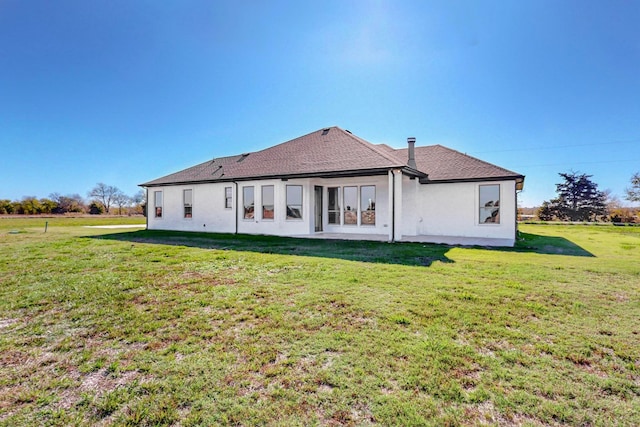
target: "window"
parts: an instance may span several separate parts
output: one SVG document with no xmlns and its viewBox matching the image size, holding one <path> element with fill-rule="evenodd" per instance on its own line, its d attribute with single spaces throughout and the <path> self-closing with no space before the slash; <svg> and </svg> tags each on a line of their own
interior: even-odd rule
<svg viewBox="0 0 640 427">
<path fill-rule="evenodd" d="M 286 204 L 287 220 L 296 219 L 302 219 L 302 186 L 296 185 L 286 185 Z"/>
<path fill-rule="evenodd" d="M 232 207 L 232 187 L 225 187 L 225 208 L 227 209 L 231 209 Z"/>
<path fill-rule="evenodd" d="M 375 225 L 375 217 L 376 191 L 375 186 L 362 186 L 360 189 L 360 203 L 361 221 L 361 225 Z"/>
<path fill-rule="evenodd" d="M 162 191 L 155 191 L 154 194 L 154 199 L 155 217 L 158 218 L 162 218 L 162 201 L 163 203 Z"/>
<path fill-rule="evenodd" d="M 353 186 L 354 187 L 344 187 L 344 225 L 357 225 L 358 209 L 358 194 L 357 187 Z"/>
<path fill-rule="evenodd" d="M 262 219 L 270 220 L 274 220 L 274 186 L 262 186 Z"/>
<path fill-rule="evenodd" d="M 492 223 L 500 224 L 500 186 L 496 184 L 497 185 L 479 185 L 479 223 L 483 224 Z"/>
<path fill-rule="evenodd" d="M 192 189 L 185 189 L 183 192 L 184 214 L 184 218 L 192 218 Z"/>
<path fill-rule="evenodd" d="M 243 218 L 246 219 L 254 219 L 254 187 L 250 187 L 243 187 L 243 205 L 244 209 Z"/>
<path fill-rule="evenodd" d="M 340 190 L 339 186 L 334 188 L 328 188 L 328 224 L 340 224 Z"/>
</svg>

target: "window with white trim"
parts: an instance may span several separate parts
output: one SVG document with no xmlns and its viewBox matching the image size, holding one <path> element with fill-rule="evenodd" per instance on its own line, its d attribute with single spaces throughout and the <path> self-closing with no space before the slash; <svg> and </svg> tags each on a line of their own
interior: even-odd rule
<svg viewBox="0 0 640 427">
<path fill-rule="evenodd" d="M 244 210 L 243 215 L 243 219 L 254 219 L 255 215 L 254 190 L 253 185 L 248 187 L 243 187 L 243 208 Z"/>
<path fill-rule="evenodd" d="M 340 211 L 340 187 L 329 187 L 328 190 L 328 224 L 334 224 L 339 225 L 341 212 Z"/>
<path fill-rule="evenodd" d="M 344 209 L 344 225 L 357 225 L 358 219 L 358 188 L 355 186 L 347 186 L 343 188 L 344 199 L 343 203 Z"/>
<path fill-rule="evenodd" d="M 479 224 L 500 224 L 500 184 L 493 184 L 491 185 L 479 185 Z"/>
<path fill-rule="evenodd" d="M 261 203 L 262 201 L 262 220 L 274 220 L 274 188 L 273 184 L 268 186 L 262 186 Z"/>
<path fill-rule="evenodd" d="M 361 225 L 375 225 L 375 216 L 376 194 L 376 190 L 375 186 L 360 186 L 360 199 Z"/>
<path fill-rule="evenodd" d="M 158 218 L 162 218 L 163 202 L 163 192 L 161 191 L 155 191 L 154 194 L 154 199 L 155 217 Z"/>
<path fill-rule="evenodd" d="M 225 187 L 225 208 L 227 209 L 231 209 L 232 207 L 232 187 Z"/>
<path fill-rule="evenodd" d="M 183 192 L 184 215 L 184 218 L 192 218 L 193 193 L 192 189 L 184 189 Z"/>
<path fill-rule="evenodd" d="M 286 220 L 297 220 L 302 219 L 303 211 L 302 196 L 303 198 L 302 186 L 298 185 L 286 185 Z"/>
</svg>

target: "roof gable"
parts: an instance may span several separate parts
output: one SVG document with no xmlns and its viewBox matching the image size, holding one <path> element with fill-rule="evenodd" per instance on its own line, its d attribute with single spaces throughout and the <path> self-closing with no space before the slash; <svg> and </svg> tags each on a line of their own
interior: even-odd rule
<svg viewBox="0 0 640 427">
<path fill-rule="evenodd" d="M 232 175 L 238 178 L 292 175 L 355 170 L 363 170 L 404 166 L 403 162 L 392 155 L 378 149 L 374 145 L 355 136 L 349 132 L 337 127 L 323 129 L 251 154 L 241 163 L 235 166 Z"/>
</svg>

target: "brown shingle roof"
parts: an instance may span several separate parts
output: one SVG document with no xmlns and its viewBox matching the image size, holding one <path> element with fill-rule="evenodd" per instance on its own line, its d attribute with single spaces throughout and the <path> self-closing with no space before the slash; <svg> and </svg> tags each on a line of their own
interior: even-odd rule
<svg viewBox="0 0 640 427">
<path fill-rule="evenodd" d="M 241 163 L 235 166 L 232 174 L 239 178 L 312 174 L 326 172 L 365 170 L 405 166 L 403 161 L 379 149 L 374 145 L 357 137 L 352 134 L 337 127 L 331 127 L 328 131 L 320 130 L 278 145 L 251 154 Z"/>
<path fill-rule="evenodd" d="M 443 146 L 441 145 L 434 145 L 430 146 L 415 147 L 415 154 L 417 169 L 428 174 L 429 180 L 434 181 L 471 180 L 498 178 L 509 178 L 511 179 L 522 178 L 522 175 Z M 395 150 L 402 157 L 408 156 L 408 148 Z"/>
<path fill-rule="evenodd" d="M 332 127 L 319 130 L 269 148 L 252 153 L 215 159 L 143 184 L 145 186 L 254 179 L 271 177 L 322 176 L 383 173 L 387 170 L 401 168 L 407 173 L 423 177 L 428 174 L 430 180 L 460 180 L 496 178 L 516 178 L 520 175 L 439 145 L 423 147 L 416 147 L 416 161 L 419 172 L 407 168 L 407 149 L 394 149 L 384 144 L 374 145 L 338 127 Z"/>
</svg>

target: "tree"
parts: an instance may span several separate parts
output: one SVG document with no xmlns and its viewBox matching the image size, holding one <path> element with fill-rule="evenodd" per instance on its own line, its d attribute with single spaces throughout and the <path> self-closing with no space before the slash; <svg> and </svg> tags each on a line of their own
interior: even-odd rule
<svg viewBox="0 0 640 427">
<path fill-rule="evenodd" d="M 40 213 L 49 214 L 53 212 L 56 208 L 57 207 L 57 203 L 51 199 L 43 198 L 39 200 L 41 206 L 40 211 Z"/>
<path fill-rule="evenodd" d="M 11 200 L 5 199 L 1 200 L 0 201 L 0 214 L 10 214 L 14 213 L 14 206 Z"/>
<path fill-rule="evenodd" d="M 145 213 L 146 203 L 146 191 L 142 190 L 141 190 L 134 194 L 131 198 L 131 203 L 133 207 L 134 212 L 136 213 L 140 213 L 144 214 Z"/>
<path fill-rule="evenodd" d="M 85 212 L 85 206 L 83 198 L 78 194 L 70 194 L 63 196 L 58 193 L 52 193 L 48 197 L 58 204 L 52 213 L 62 214 L 70 212 Z"/>
<path fill-rule="evenodd" d="M 104 213 L 104 208 L 102 204 L 98 202 L 94 201 L 92 202 L 91 202 L 88 208 L 88 210 L 89 214 L 94 215 L 99 215 Z"/>
<path fill-rule="evenodd" d="M 94 198 L 102 205 L 107 214 L 111 213 L 110 212 L 110 208 L 115 200 L 115 196 L 121 191 L 116 187 L 107 185 L 103 183 L 98 183 L 88 194 L 89 197 Z"/>
<path fill-rule="evenodd" d="M 131 198 L 122 192 L 118 190 L 115 195 L 114 193 L 113 199 L 114 203 L 118 206 L 118 214 L 122 216 L 122 208 L 130 203 L 131 203 Z"/>
<path fill-rule="evenodd" d="M 640 172 L 634 174 L 631 178 L 630 183 L 631 181 L 631 187 L 626 188 L 626 199 L 632 202 L 640 202 Z"/>
<path fill-rule="evenodd" d="M 543 211 L 541 217 L 552 217 L 560 220 L 569 221 L 594 221 L 606 214 L 606 194 L 597 189 L 597 185 L 590 179 L 592 175 L 581 174 L 577 172 L 571 172 L 567 173 L 558 173 L 563 178 L 563 182 L 556 184 L 556 190 L 558 197 L 550 201 L 543 204 Z"/>
<path fill-rule="evenodd" d="M 19 213 L 27 215 L 32 215 L 41 213 L 42 206 L 39 200 L 34 196 L 24 196 L 20 203 L 21 207 Z"/>
<path fill-rule="evenodd" d="M 132 196 L 131 200 L 132 204 L 136 205 L 140 205 L 145 203 L 146 199 L 146 192 L 143 190 L 139 190 L 136 194 Z"/>
<path fill-rule="evenodd" d="M 537 211 L 537 217 L 542 221 L 549 221 L 553 220 L 554 216 L 554 209 L 550 203 L 549 201 L 544 201 Z"/>
</svg>

